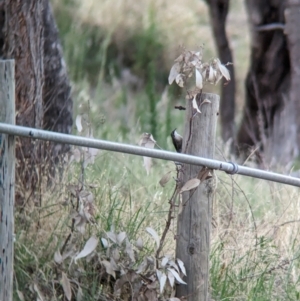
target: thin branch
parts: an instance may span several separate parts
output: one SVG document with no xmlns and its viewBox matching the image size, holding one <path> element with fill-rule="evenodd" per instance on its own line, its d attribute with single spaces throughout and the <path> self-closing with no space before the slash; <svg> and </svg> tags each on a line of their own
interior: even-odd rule
<svg viewBox="0 0 300 301">
<path fill-rule="evenodd" d="M 245 193 L 235 180 L 232 177 L 232 180 L 235 184 L 240 190 L 240 191 L 243 195 L 248 205 L 251 215 L 253 222 L 254 229 L 255 231 L 255 235 L 256 243 L 258 242 L 257 229 L 256 223 L 254 215 L 251 204 L 250 203 L 250 202 Z"/>
<path fill-rule="evenodd" d="M 259 276 L 266 274 L 270 274 L 274 271 L 279 269 L 283 269 L 286 265 L 291 263 L 292 262 L 286 259 L 284 260 L 276 266 L 272 267 L 267 270 L 260 273 L 253 274 L 239 279 L 239 281 L 243 281 L 249 279 L 257 277 L 261 277 Z"/>
<path fill-rule="evenodd" d="M 75 227 L 75 218 L 72 218 L 71 230 L 64 243 L 60 251 L 60 252 L 62 255 L 68 243 L 72 236 L 73 231 L 74 233 Z M 79 192 L 82 190 L 80 189 L 81 190 L 76 190 L 76 201 L 77 199 L 76 206 L 76 212 L 78 212 L 79 206 L 80 197 L 79 199 Z M 74 210 L 74 205 L 73 208 Z"/>
<path fill-rule="evenodd" d="M 277 227 L 280 227 L 291 223 L 295 223 L 300 222 L 300 219 L 296 220 L 293 220 L 285 222 L 281 224 L 277 225 Z"/>
<path fill-rule="evenodd" d="M 170 206 L 167 219 L 166 221 L 166 225 L 164 229 L 163 233 L 160 240 L 159 246 L 156 252 L 156 256 L 155 254 L 157 269 L 158 267 L 158 260 L 159 256 L 164 244 L 166 236 L 169 230 L 171 225 L 171 221 L 174 217 L 173 216 L 173 210 L 175 206 L 175 201 L 178 195 L 178 186 L 177 183 L 173 192 L 172 196 L 169 201 Z"/>
<path fill-rule="evenodd" d="M 256 31 L 260 32 L 265 31 L 282 30 L 284 31 L 285 29 L 285 24 L 281 23 L 269 23 L 271 24 L 262 25 L 254 27 Z"/>
</svg>

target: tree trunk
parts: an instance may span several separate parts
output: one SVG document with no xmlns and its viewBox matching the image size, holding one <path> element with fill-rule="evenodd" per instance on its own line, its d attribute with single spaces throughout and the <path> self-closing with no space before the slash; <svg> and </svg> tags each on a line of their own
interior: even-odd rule
<svg viewBox="0 0 300 301">
<path fill-rule="evenodd" d="M 43 13 L 44 35 L 44 59 L 43 63 L 44 67 L 43 104 L 44 109 L 43 128 L 47 130 L 55 131 L 65 133 L 71 133 L 72 127 L 72 109 L 71 88 L 67 73 L 66 65 L 64 60 L 61 46 L 59 40 L 58 31 L 49 1 L 45 2 L 46 7 Z M 69 145 L 56 144 L 51 146 L 52 158 L 57 158 L 58 155 L 69 150 Z"/>
<path fill-rule="evenodd" d="M 229 0 L 206 0 L 209 8 L 210 14 L 210 19 L 213 31 L 214 37 L 218 52 L 218 55 L 222 63 L 233 62 L 233 58 L 227 37 L 226 32 L 226 20 L 229 8 Z M 235 136 L 234 115 L 235 117 L 235 77 L 233 64 L 228 66 L 231 77 L 231 81 L 226 85 L 224 85 L 226 81 L 223 77 L 222 81 L 221 94 L 220 109 L 221 129 L 221 133 L 223 141 L 227 142 L 230 138 L 234 138 Z"/>
<path fill-rule="evenodd" d="M 291 62 L 291 79 L 290 100 L 293 104 L 292 109 L 293 114 L 292 115 L 293 119 L 294 131 L 294 135 L 290 139 L 294 139 L 298 143 L 290 150 L 294 153 L 294 157 L 299 156 L 300 140 L 300 120 L 298 117 L 300 110 L 300 37 L 299 33 L 300 23 L 300 0 L 287 0 L 287 7 L 285 11 L 286 26 L 285 31 L 288 40 L 290 60 Z"/>
<path fill-rule="evenodd" d="M 55 130 L 70 134 L 72 122 L 72 101 L 70 95 L 70 86 L 67 76 L 65 63 L 62 57 L 62 52 L 58 37 L 58 33 L 50 5 L 48 0 L 4 0 L 1 5 L 5 16 L 0 20 L 0 26 L 5 22 L 3 40 L 3 57 L 15 59 L 16 97 L 16 124 L 43 129 Z M 68 146 L 49 144 L 45 148 L 45 143 L 29 139 L 23 139 L 17 138 L 17 144 L 16 155 L 18 160 L 16 176 L 18 184 L 28 191 L 33 190 L 40 184 L 43 174 L 49 175 L 49 167 L 53 167 L 50 162 L 58 158 L 58 154 L 68 151 Z M 21 194 L 15 201 L 20 202 Z"/>
<path fill-rule="evenodd" d="M 248 13 L 252 36 L 251 39 L 251 56 L 250 67 L 246 81 L 246 102 L 241 125 L 238 133 L 237 140 L 241 153 L 246 152 L 248 147 L 259 146 L 264 151 L 264 155 L 259 157 L 268 165 L 275 162 L 285 164 L 291 160 L 291 145 L 286 143 L 286 138 L 294 134 L 294 126 L 291 122 L 292 103 L 289 98 L 290 76 L 290 62 L 287 41 L 283 30 L 284 26 L 284 15 L 285 1 L 279 0 L 262 1 L 258 0 L 246 0 Z"/>
</svg>

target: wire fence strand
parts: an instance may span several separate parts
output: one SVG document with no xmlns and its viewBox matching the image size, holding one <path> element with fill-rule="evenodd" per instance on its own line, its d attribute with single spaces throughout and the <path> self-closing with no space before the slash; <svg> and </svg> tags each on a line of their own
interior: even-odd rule
<svg viewBox="0 0 300 301">
<path fill-rule="evenodd" d="M 300 178 L 293 177 L 269 171 L 246 167 L 232 162 L 227 162 L 184 154 L 155 149 L 151 149 L 133 145 L 126 144 L 103 140 L 83 137 L 55 132 L 26 127 L 0 123 L 0 133 L 42 140 L 74 145 L 105 150 L 155 158 L 165 160 L 201 166 L 205 166 L 211 169 L 223 171 L 229 174 L 237 174 L 262 179 L 294 186 L 300 187 Z"/>
</svg>

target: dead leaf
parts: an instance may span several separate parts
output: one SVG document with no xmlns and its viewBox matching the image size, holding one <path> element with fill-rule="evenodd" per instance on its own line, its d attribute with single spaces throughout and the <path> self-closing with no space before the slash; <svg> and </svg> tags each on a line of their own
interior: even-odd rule
<svg viewBox="0 0 300 301">
<path fill-rule="evenodd" d="M 216 70 L 216 75 L 215 84 L 216 84 L 221 80 L 223 76 L 221 72 L 220 71 L 219 69 L 217 72 Z"/>
<path fill-rule="evenodd" d="M 208 80 L 210 83 L 214 83 L 216 78 L 216 73 L 212 66 L 209 66 L 209 71 Z"/>
<path fill-rule="evenodd" d="M 228 81 L 230 81 L 231 77 L 230 79 L 230 74 L 228 69 L 224 66 L 226 65 L 221 64 L 220 60 L 218 58 L 217 60 L 217 64 L 220 71 L 223 77 Z"/>
<path fill-rule="evenodd" d="M 59 250 L 57 250 L 54 255 L 54 261 L 59 264 L 61 264 L 63 262 L 63 258 Z"/>
<path fill-rule="evenodd" d="M 112 266 L 111 263 L 106 260 L 104 260 L 100 262 L 104 265 L 104 266 L 106 270 L 107 274 L 111 275 L 112 276 L 116 279 L 115 271 L 114 271 Z"/>
<path fill-rule="evenodd" d="M 82 125 L 82 115 L 77 115 L 75 123 L 77 128 L 78 132 L 81 132 L 83 128 Z"/>
<path fill-rule="evenodd" d="M 101 238 L 101 241 L 104 248 L 107 248 L 109 245 L 108 241 L 104 238 Z"/>
<path fill-rule="evenodd" d="M 17 293 L 18 297 L 21 301 L 25 301 L 25 299 L 23 293 L 21 291 L 17 290 Z"/>
<path fill-rule="evenodd" d="M 168 268 L 168 271 L 170 271 L 178 282 L 182 284 L 187 284 L 187 283 L 183 281 L 179 275 L 174 269 Z"/>
<path fill-rule="evenodd" d="M 148 157 L 143 157 L 144 163 L 145 164 L 143 164 L 146 170 L 147 174 L 148 175 L 149 175 L 152 165 L 152 158 Z"/>
<path fill-rule="evenodd" d="M 75 220 L 74 225 L 76 227 L 77 231 L 78 231 L 82 234 L 85 234 L 85 226 L 87 221 L 86 218 L 79 214 L 77 214 L 77 216 L 73 219 Z"/>
<path fill-rule="evenodd" d="M 112 250 L 112 258 L 116 261 L 114 262 L 118 262 L 120 258 L 120 253 L 118 249 L 116 248 Z"/>
<path fill-rule="evenodd" d="M 112 242 L 117 243 L 117 236 L 114 232 L 110 231 L 106 233 L 108 238 L 112 241 Z"/>
<path fill-rule="evenodd" d="M 76 253 L 74 249 L 72 247 L 71 249 L 62 254 L 62 259 L 64 260 L 69 257 L 72 256 L 72 258 L 75 253 Z"/>
<path fill-rule="evenodd" d="M 34 282 L 33 287 L 34 290 L 37 294 L 38 298 L 42 301 L 46 300 L 43 295 L 41 291 L 36 282 Z"/>
<path fill-rule="evenodd" d="M 178 62 L 180 63 L 183 62 L 184 58 L 183 54 L 179 54 L 181 55 L 173 61 Z"/>
<path fill-rule="evenodd" d="M 135 258 L 133 248 L 131 244 L 127 238 L 126 239 L 126 248 L 125 250 L 132 262 L 135 262 Z"/>
<path fill-rule="evenodd" d="M 177 261 L 181 271 L 185 276 L 187 276 L 185 267 L 183 261 L 178 258 L 177 257 Z"/>
<path fill-rule="evenodd" d="M 197 114 L 197 113 L 201 113 L 201 112 L 198 106 L 196 99 L 196 95 L 195 95 L 192 101 L 192 107 L 194 111 L 193 114 L 193 116 Z"/>
<path fill-rule="evenodd" d="M 127 235 L 126 236 L 126 232 L 120 232 L 117 236 L 116 238 L 117 240 L 118 245 L 121 245 L 124 240 L 125 239 Z"/>
<path fill-rule="evenodd" d="M 80 162 L 81 158 L 81 153 L 79 149 L 77 148 L 76 148 L 72 151 L 74 158 L 74 160 L 78 163 Z"/>
<path fill-rule="evenodd" d="M 168 272 L 168 279 L 171 287 L 173 288 L 175 282 L 175 278 L 173 274 L 169 271 Z"/>
<path fill-rule="evenodd" d="M 72 196 L 76 197 L 77 195 L 77 193 L 79 189 L 78 185 L 74 185 L 71 184 L 67 185 L 68 192 L 69 191 L 72 195 Z"/>
<path fill-rule="evenodd" d="M 180 191 L 179 193 L 182 193 L 186 191 L 189 191 L 199 186 L 200 184 L 200 180 L 198 178 L 195 178 L 188 180 L 183 186 Z"/>
<path fill-rule="evenodd" d="M 211 169 L 206 168 L 208 167 L 203 167 L 199 172 L 197 178 L 202 182 L 206 180 L 207 179 L 213 178 L 212 177 Z"/>
<path fill-rule="evenodd" d="M 85 167 L 89 165 L 87 164 L 94 164 L 95 160 L 96 157 L 99 152 L 99 150 L 94 148 L 88 148 L 86 152 L 84 154 L 84 165 Z"/>
<path fill-rule="evenodd" d="M 140 274 L 145 272 L 149 264 L 148 265 L 148 261 L 147 258 L 144 258 L 143 262 L 139 265 L 136 271 L 137 274 Z"/>
<path fill-rule="evenodd" d="M 155 141 L 153 136 L 152 135 L 152 134 L 147 133 L 143 133 L 140 139 L 139 144 L 140 146 L 148 148 L 154 148 L 154 147 L 156 143 L 156 141 Z"/>
<path fill-rule="evenodd" d="M 202 101 L 201 104 L 202 105 L 207 103 L 211 103 L 211 101 L 207 99 L 206 99 Z"/>
<path fill-rule="evenodd" d="M 146 290 L 146 292 L 144 294 L 147 301 L 154 301 L 158 300 L 157 295 L 156 289 L 152 288 L 154 289 L 150 289 Z"/>
<path fill-rule="evenodd" d="M 156 143 L 156 142 L 153 137 L 152 134 L 146 133 L 144 133 L 141 138 L 139 144 L 140 146 L 153 149 Z M 149 175 L 152 164 L 152 158 L 148 157 L 143 157 L 144 162 L 144 166 L 146 170 L 146 171 Z"/>
<path fill-rule="evenodd" d="M 203 81 L 202 76 L 200 72 L 196 67 L 195 69 L 196 85 L 197 88 L 202 89 L 203 87 Z"/>
<path fill-rule="evenodd" d="M 67 276 L 63 271 L 62 273 L 62 277 L 61 282 L 64 292 L 65 295 L 68 300 L 70 301 L 72 297 L 71 285 L 69 280 Z"/>
<path fill-rule="evenodd" d="M 180 74 L 177 75 L 175 80 L 176 80 L 177 85 L 180 87 L 184 87 L 185 81 L 185 75 L 180 73 Z"/>
<path fill-rule="evenodd" d="M 181 68 L 181 64 L 178 62 L 176 62 L 172 67 L 170 71 L 170 73 L 168 79 L 168 80 L 170 86 L 176 78 L 177 76 L 180 72 Z"/>
<path fill-rule="evenodd" d="M 78 288 L 76 297 L 76 301 L 82 301 L 84 296 L 83 293 L 82 289 L 79 285 Z"/>
<path fill-rule="evenodd" d="M 158 270 L 156 270 L 157 274 L 157 276 L 160 286 L 160 293 L 162 293 L 164 289 L 164 287 L 166 283 L 167 278 L 166 274 Z"/>
<path fill-rule="evenodd" d="M 168 172 L 160 179 L 159 184 L 163 187 L 168 183 L 171 178 L 171 171 Z"/>
<path fill-rule="evenodd" d="M 93 236 L 89 238 L 89 239 L 86 243 L 82 251 L 74 258 L 75 262 L 79 259 L 85 257 L 93 252 L 96 248 L 98 243 L 98 239 L 95 237 Z"/>
<path fill-rule="evenodd" d="M 139 237 L 136 242 L 135 246 L 141 251 L 143 248 L 143 241 L 141 237 Z"/>
<path fill-rule="evenodd" d="M 126 284 L 130 283 L 131 290 L 134 295 L 139 292 L 141 287 L 142 287 L 142 282 L 140 276 L 135 272 L 131 270 L 125 273 L 117 279 L 113 288 L 114 292 L 114 297 L 117 297 L 109 300 L 121 300 L 120 296 L 122 287 Z M 143 300 L 145 299 L 135 298 L 130 297 L 128 298 L 122 298 L 122 300 Z"/>
<path fill-rule="evenodd" d="M 113 257 L 110 258 L 110 263 L 113 270 L 115 271 L 119 271 L 120 269 L 117 264 Z"/>
<path fill-rule="evenodd" d="M 174 268 L 178 273 L 180 272 L 178 266 L 173 260 L 169 260 L 169 263 L 168 264 Z"/>
<path fill-rule="evenodd" d="M 154 229 L 149 227 L 147 227 L 146 230 L 153 238 L 155 241 L 158 249 L 160 242 L 160 240 L 158 235 Z"/>
<path fill-rule="evenodd" d="M 164 256 L 161 262 L 161 266 L 164 267 L 165 267 L 169 260 L 169 258 L 165 256 L 165 258 Z"/>
</svg>

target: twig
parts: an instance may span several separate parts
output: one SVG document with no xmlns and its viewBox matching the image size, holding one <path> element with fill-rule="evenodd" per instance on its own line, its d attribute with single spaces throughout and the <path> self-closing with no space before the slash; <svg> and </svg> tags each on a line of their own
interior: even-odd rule
<svg viewBox="0 0 300 301">
<path fill-rule="evenodd" d="M 234 182 L 232 175 L 231 178 L 231 202 L 228 209 L 230 209 L 229 219 L 227 225 L 226 225 L 224 233 L 222 237 L 221 236 L 221 240 L 224 240 L 225 236 L 228 234 L 228 230 L 232 221 L 233 217 L 233 211 L 234 195 L 235 190 L 234 187 Z M 230 196 L 229 190 L 228 193 Z M 226 190 L 228 189 L 226 188 L 225 188 Z"/>
<path fill-rule="evenodd" d="M 263 272 L 250 275 L 239 279 L 239 281 L 243 281 L 250 278 L 258 277 L 264 274 L 271 274 L 272 272 L 281 268 L 281 269 L 285 267 L 286 265 L 291 264 L 294 260 L 298 258 L 298 257 L 292 259 L 291 260 L 287 259 L 281 260 L 283 261 L 276 266 L 272 267 L 267 270 Z"/>
<path fill-rule="evenodd" d="M 178 186 L 177 183 L 173 192 L 172 196 L 169 201 L 170 206 L 167 219 L 166 221 L 166 225 L 162 234 L 160 241 L 159 246 L 156 252 L 155 259 L 156 257 L 156 265 L 158 269 L 158 259 L 161 251 L 163 247 L 164 242 L 167 234 L 170 228 L 171 222 L 171 221 L 174 217 L 173 216 L 173 210 L 175 206 L 175 201 L 177 197 L 178 193 Z"/>
<path fill-rule="evenodd" d="M 192 114 L 191 118 L 190 116 L 189 125 L 189 132 L 188 139 L 186 141 L 186 145 L 184 146 L 185 148 L 184 147 L 184 152 L 187 150 L 191 136 L 192 136 L 192 125 L 193 117 L 196 116 Z M 202 91 L 202 89 L 200 93 L 197 93 L 196 98 L 197 100 L 201 100 Z M 188 104 L 192 106 L 191 102 L 188 102 L 190 103 Z M 188 100 L 192 100 L 191 98 Z"/>
<path fill-rule="evenodd" d="M 71 227 L 71 231 L 67 237 L 60 251 L 60 252 L 62 255 L 68 243 L 71 238 L 73 231 L 74 233 L 75 227 L 75 218 L 73 218 L 72 221 Z M 80 190 L 76 190 L 76 200 L 77 198 L 76 210 L 78 213 L 79 205 L 79 193 L 81 189 Z"/>
<path fill-rule="evenodd" d="M 249 207 L 251 213 L 252 221 L 253 219 L 253 224 L 255 232 L 255 236 L 256 242 L 257 244 L 258 239 L 257 232 L 257 228 L 255 219 L 251 204 L 250 203 L 245 193 L 235 180 L 232 178 L 233 181 L 240 190 L 240 191 L 243 195 Z"/>
<path fill-rule="evenodd" d="M 261 31 L 266 31 L 281 30 L 285 30 L 285 24 L 281 23 L 271 23 L 269 24 L 257 26 L 256 25 L 255 30 L 260 32 Z"/>
<path fill-rule="evenodd" d="M 300 219 L 296 220 L 293 220 L 285 222 L 281 224 L 277 225 L 277 227 L 279 227 L 283 226 L 287 224 L 300 222 Z"/>
</svg>

